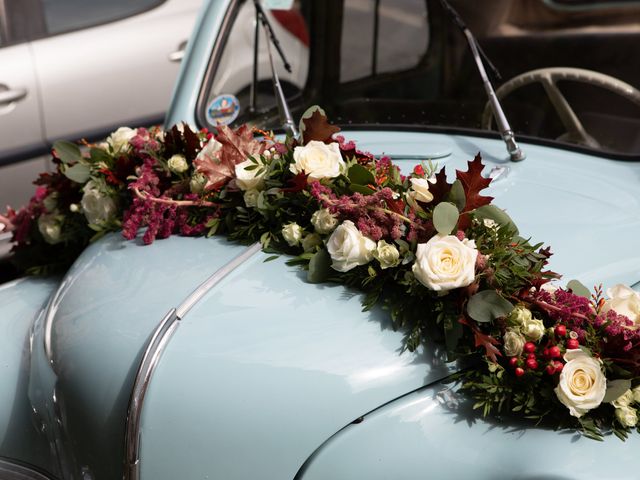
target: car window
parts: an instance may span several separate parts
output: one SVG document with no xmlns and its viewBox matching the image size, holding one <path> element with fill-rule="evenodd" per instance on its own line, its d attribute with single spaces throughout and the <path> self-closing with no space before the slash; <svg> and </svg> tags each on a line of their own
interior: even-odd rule
<svg viewBox="0 0 640 480">
<path fill-rule="evenodd" d="M 422 0 L 346 0 L 344 5 L 342 32 L 340 81 L 346 82 L 382 73 L 407 70 L 416 66 L 427 52 L 429 41 L 429 32 L 426 1 Z M 370 51 L 371 55 L 361 55 L 362 51 Z"/>
<path fill-rule="evenodd" d="M 267 38 L 261 24 L 259 31 L 255 94 L 255 102 L 252 109 L 251 96 L 254 67 L 254 45 L 256 12 L 253 1 L 246 1 L 240 7 L 222 47 L 222 53 L 214 70 L 215 74 L 205 95 L 204 116 L 208 125 L 236 123 L 246 120 L 245 115 L 251 111 L 258 113 L 272 111 L 277 106 L 272 80 L 272 76 L 267 47 Z M 309 57 L 310 35 L 307 9 L 309 2 L 305 0 L 296 0 L 288 2 L 263 2 L 264 7 L 277 39 L 285 56 L 291 67 L 291 72 L 287 71 L 275 47 L 271 44 L 273 59 L 285 96 L 289 99 L 299 94 L 306 84 L 309 66 Z M 278 9 L 269 9 L 271 4 L 278 5 Z"/>
<path fill-rule="evenodd" d="M 109 22 L 138 14 L 165 2 L 162 0 L 42 0 L 42 4 L 47 31 L 51 35 L 81 29 L 100 24 Z"/>
</svg>

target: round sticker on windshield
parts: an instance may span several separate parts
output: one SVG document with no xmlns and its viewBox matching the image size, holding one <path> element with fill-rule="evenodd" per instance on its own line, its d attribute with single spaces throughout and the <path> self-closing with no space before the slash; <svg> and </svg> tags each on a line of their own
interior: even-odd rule
<svg viewBox="0 0 640 480">
<path fill-rule="evenodd" d="M 240 108 L 238 99 L 233 94 L 223 94 L 214 98 L 209 105 L 206 111 L 206 116 L 209 123 L 213 125 L 227 125 L 233 122 L 238 117 Z"/>
</svg>

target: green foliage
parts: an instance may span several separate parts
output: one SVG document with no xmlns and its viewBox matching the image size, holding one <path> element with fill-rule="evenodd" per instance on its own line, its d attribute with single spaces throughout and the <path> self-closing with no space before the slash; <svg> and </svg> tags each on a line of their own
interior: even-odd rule
<svg viewBox="0 0 640 480">
<path fill-rule="evenodd" d="M 80 148 L 75 144 L 71 142 L 63 140 L 58 141 L 54 142 L 53 147 L 58 158 L 65 164 L 73 164 L 81 161 L 82 157 Z"/>
<path fill-rule="evenodd" d="M 467 312 L 471 318 L 481 323 L 490 322 L 500 317 L 506 316 L 512 311 L 514 307 L 509 301 L 505 299 L 494 290 L 485 290 L 477 293 L 470 298 L 467 307 Z"/>
<path fill-rule="evenodd" d="M 454 229 L 458 221 L 459 215 L 458 208 L 451 203 L 445 202 L 441 202 L 433 209 L 433 222 L 436 229 L 441 235 L 449 235 Z"/>
</svg>

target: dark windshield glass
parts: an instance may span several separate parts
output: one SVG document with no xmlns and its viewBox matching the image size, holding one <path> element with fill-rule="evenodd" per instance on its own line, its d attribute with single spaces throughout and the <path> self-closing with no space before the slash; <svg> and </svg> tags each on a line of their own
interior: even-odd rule
<svg viewBox="0 0 640 480">
<path fill-rule="evenodd" d="M 321 104 L 335 122 L 345 125 L 401 125 L 405 128 L 441 127 L 486 130 L 495 128 L 481 79 L 464 36 L 435 0 L 328 0 L 324 2 L 292 2 L 308 36 L 308 42 L 290 42 L 285 32 L 284 50 L 294 67 L 296 81 L 286 93 L 295 118 L 311 104 Z M 542 0 L 522 0 L 518 2 L 503 0 L 450 0 L 474 33 L 479 43 L 503 77 L 492 80 L 512 128 L 518 134 L 618 154 L 640 155 L 640 92 L 633 88 L 640 86 L 640 56 L 635 55 L 640 36 L 636 26 L 640 19 L 640 4 L 634 3 L 584 10 L 559 9 Z M 282 123 L 275 108 L 269 72 L 262 72 L 262 106 L 256 113 L 243 108 L 236 122 L 249 121 L 267 128 L 278 128 Z M 215 80 L 208 88 L 207 99 L 213 99 L 218 91 Z M 216 73 L 215 78 L 233 75 L 227 68 Z M 224 53 L 233 51 L 234 45 L 227 42 Z M 251 1 L 244 6 L 251 12 Z"/>
</svg>

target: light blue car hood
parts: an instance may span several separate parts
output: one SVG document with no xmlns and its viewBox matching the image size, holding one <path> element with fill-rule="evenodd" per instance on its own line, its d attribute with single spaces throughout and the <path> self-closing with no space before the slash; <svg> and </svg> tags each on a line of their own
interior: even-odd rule
<svg viewBox="0 0 640 480">
<path fill-rule="evenodd" d="M 143 408 L 141 470 L 143 478 L 292 478 L 310 454 L 334 433 L 382 404 L 447 376 L 455 366 L 445 364 L 435 348 L 426 353 L 401 352 L 403 333 L 391 330 L 385 311 L 362 313 L 359 294 L 339 286 L 306 284 L 304 274 L 284 264 L 285 258 L 265 263 L 266 255 L 260 252 L 241 265 L 204 297 L 183 319 L 159 362 Z M 170 237 L 145 248 L 112 234 L 88 248 L 64 279 L 43 327 L 55 380 L 56 407 L 77 469 L 95 473 L 95 479 L 120 477 L 127 403 L 144 346 L 156 324 L 206 278 L 247 248 L 219 239 Z M 549 243 L 557 253 L 551 266 L 587 283 L 634 283 L 640 279 L 640 257 L 635 246 L 640 232 L 639 166 L 525 144 L 529 158 L 520 164 L 504 163 L 504 144 L 495 140 L 404 132 L 347 132 L 363 149 L 400 156 L 423 154 L 428 159 L 430 149 L 449 149 L 454 154 L 439 161 L 451 171 L 462 168 L 480 150 L 489 168 L 506 166 L 509 170 L 490 190 L 499 206 L 506 207 L 524 234 Z M 33 396 L 43 404 L 51 392 L 33 387 Z M 398 160 L 405 172 L 410 170 L 416 160 Z"/>
</svg>

